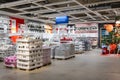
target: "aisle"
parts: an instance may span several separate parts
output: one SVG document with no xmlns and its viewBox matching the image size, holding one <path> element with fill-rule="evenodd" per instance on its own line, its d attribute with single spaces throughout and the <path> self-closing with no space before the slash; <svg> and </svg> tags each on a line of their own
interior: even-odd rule
<svg viewBox="0 0 120 80">
<path fill-rule="evenodd" d="M 82 55 L 86 54 L 87 55 L 92 55 L 90 56 L 95 55 L 101 55 L 101 51 L 103 50 L 100 49 L 93 49 L 89 51 L 84 51 L 86 52 Z"/>
<path fill-rule="evenodd" d="M 99 52 L 100 52 L 100 49 L 96 49 L 92 51 L 88 51 L 84 54 L 77 54 L 76 57 L 69 60 L 53 60 L 51 65 L 40 69 L 38 69 L 34 71 L 30 71 L 30 72 L 11 69 L 7 69 L 1 65 L 3 64 L 1 62 L 0 65 L 0 80 L 120 80 L 120 58 L 118 57 L 109 57 L 101 56 Z"/>
</svg>

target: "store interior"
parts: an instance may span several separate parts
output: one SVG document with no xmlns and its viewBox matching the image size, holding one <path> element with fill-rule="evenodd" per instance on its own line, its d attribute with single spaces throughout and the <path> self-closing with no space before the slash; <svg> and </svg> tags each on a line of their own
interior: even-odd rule
<svg viewBox="0 0 120 80">
<path fill-rule="evenodd" d="M 35 80 L 33 79 L 40 80 L 74 80 L 72 79 L 79 80 L 120 80 L 120 72 L 119 68 L 120 64 L 119 62 L 120 58 L 120 0 L 0 0 L 0 75 L 0 80 Z"/>
</svg>

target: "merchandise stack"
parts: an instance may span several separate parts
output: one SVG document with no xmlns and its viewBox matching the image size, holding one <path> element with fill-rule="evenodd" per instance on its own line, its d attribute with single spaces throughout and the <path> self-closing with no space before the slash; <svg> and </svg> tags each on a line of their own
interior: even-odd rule
<svg viewBox="0 0 120 80">
<path fill-rule="evenodd" d="M 15 54 L 16 50 L 15 46 L 14 45 L 6 44 L 5 45 L 1 45 L 0 48 L 0 60 L 3 60 L 5 57 L 12 56 Z"/>
<path fill-rule="evenodd" d="M 74 41 L 75 48 L 75 52 L 76 54 L 81 53 L 83 53 L 85 50 L 85 38 L 83 37 L 76 37 Z"/>
<path fill-rule="evenodd" d="M 43 64 L 43 57 L 42 52 L 43 54 L 42 45 L 43 45 L 42 41 L 40 37 L 35 37 L 25 36 L 22 38 L 17 40 L 17 68 L 22 69 L 29 70 L 41 67 Z"/>
<path fill-rule="evenodd" d="M 84 42 L 82 41 L 75 41 L 75 53 L 82 53 L 84 50 Z"/>
<path fill-rule="evenodd" d="M 61 43 L 60 46 L 55 49 L 55 58 L 60 59 L 67 59 L 75 56 L 74 53 L 74 49 L 75 51 L 74 45 L 71 43 Z"/>
<path fill-rule="evenodd" d="M 54 59 L 55 57 L 55 51 L 58 46 L 59 48 L 59 45 L 52 45 L 51 47 L 50 45 L 51 51 L 51 58 Z"/>
<path fill-rule="evenodd" d="M 46 65 L 51 63 L 51 56 L 50 58 L 51 54 L 51 49 L 52 48 L 43 46 L 43 65 Z"/>
<path fill-rule="evenodd" d="M 11 56 L 4 58 L 4 65 L 7 67 L 17 67 L 17 59 L 15 55 L 13 56 Z"/>
</svg>

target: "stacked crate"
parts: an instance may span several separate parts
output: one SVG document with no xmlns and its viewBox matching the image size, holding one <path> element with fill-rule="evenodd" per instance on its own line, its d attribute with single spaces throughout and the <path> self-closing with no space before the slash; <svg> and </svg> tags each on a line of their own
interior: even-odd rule
<svg viewBox="0 0 120 80">
<path fill-rule="evenodd" d="M 43 47 L 43 65 L 47 65 L 51 63 L 51 48 L 49 47 Z"/>
<path fill-rule="evenodd" d="M 40 38 L 26 37 L 21 38 L 23 39 L 18 39 L 17 42 L 17 68 L 22 69 L 29 70 L 37 68 L 42 66 L 43 65 L 43 61 L 42 56 L 43 58 L 42 51 L 42 44 L 43 44 Z"/>
</svg>

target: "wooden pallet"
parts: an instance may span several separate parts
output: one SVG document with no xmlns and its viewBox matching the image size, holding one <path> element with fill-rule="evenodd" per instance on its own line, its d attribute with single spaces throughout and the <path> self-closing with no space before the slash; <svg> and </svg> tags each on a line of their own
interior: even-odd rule
<svg viewBox="0 0 120 80">
<path fill-rule="evenodd" d="M 0 58 L 0 62 L 3 62 L 5 60 L 2 58 Z"/>
<path fill-rule="evenodd" d="M 70 56 L 72 57 L 64 58 L 56 58 L 54 59 L 61 60 L 66 60 L 76 57 L 74 56 Z"/>
<path fill-rule="evenodd" d="M 16 69 L 16 67 L 4 66 L 7 68 L 12 69 Z"/>
<path fill-rule="evenodd" d="M 37 67 L 32 69 L 27 69 L 17 68 L 18 70 L 27 71 L 32 71 L 38 69 L 39 69 L 43 66 L 39 66 L 41 67 Z"/>
<path fill-rule="evenodd" d="M 51 64 L 51 62 L 47 64 L 42 65 L 44 66 L 47 66 Z"/>
</svg>

